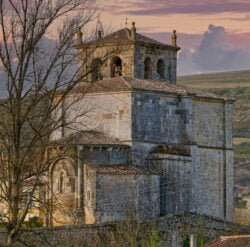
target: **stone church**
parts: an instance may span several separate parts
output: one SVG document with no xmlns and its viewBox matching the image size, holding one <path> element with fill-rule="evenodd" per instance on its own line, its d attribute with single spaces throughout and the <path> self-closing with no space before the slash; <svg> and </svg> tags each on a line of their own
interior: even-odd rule
<svg viewBox="0 0 250 247">
<path fill-rule="evenodd" d="M 62 202 L 51 206 L 46 215 L 46 221 L 48 226 L 80 223 L 89 224 L 123 220 L 132 216 L 140 220 L 151 219 L 182 211 L 190 211 L 204 214 L 227 220 L 233 220 L 233 168 L 232 121 L 233 101 L 201 91 L 176 84 L 177 54 L 180 49 L 177 44 L 177 35 L 173 30 L 171 45 L 162 43 L 138 33 L 134 22 L 131 28 L 125 28 L 103 37 L 102 26 L 98 22 L 97 36 L 96 40 L 88 43 L 82 43 L 82 35 L 79 30 L 77 48 L 79 60 L 84 59 L 88 61 L 86 69 L 93 71 L 85 80 L 73 90 L 75 95 L 84 92 L 84 96 L 77 101 L 77 106 L 70 107 L 64 117 L 64 121 L 72 122 L 72 126 L 63 127 L 54 133 L 52 146 L 48 155 L 53 155 L 53 152 L 60 152 L 62 157 L 51 164 L 49 173 L 50 189 L 46 192 L 49 200 Z M 102 60 L 104 54 L 119 47 L 119 52 Z M 83 109 L 85 113 L 73 122 L 75 116 Z M 62 108 L 72 100 L 70 95 Z"/>
</svg>

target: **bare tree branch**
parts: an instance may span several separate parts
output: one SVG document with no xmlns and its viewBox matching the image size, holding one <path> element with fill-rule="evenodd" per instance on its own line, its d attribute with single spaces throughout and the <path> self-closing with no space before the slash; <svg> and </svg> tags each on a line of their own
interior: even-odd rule
<svg viewBox="0 0 250 247">
<path fill-rule="evenodd" d="M 93 20 L 95 12 L 93 1 L 85 0 L 21 0 L 17 1 L 11 0 L 0 0 L 0 29 L 2 36 L 0 43 L 0 61 L 6 80 L 6 98 L 0 101 L 0 112 L 2 117 L 0 121 L 0 198 L 8 210 L 0 219 L 8 234 L 6 246 L 10 247 L 20 240 L 21 229 L 34 201 L 42 203 L 36 192 L 44 176 L 55 157 L 46 159 L 47 149 L 51 142 L 51 136 L 54 132 L 68 124 L 72 126 L 84 115 L 90 110 L 83 110 L 69 122 L 64 122 L 64 116 L 67 110 L 81 99 L 88 92 L 83 92 L 73 98 L 72 91 L 78 83 L 85 80 L 93 68 L 84 71 L 89 60 L 83 59 L 79 61 L 75 49 L 77 42 L 75 35 L 79 28 L 84 29 L 89 22 Z M 69 96 L 72 100 L 64 109 L 60 116 L 55 114 Z M 116 53 L 116 48 L 99 58 L 104 62 Z M 27 202 L 23 203 L 23 194 L 26 189 L 28 180 L 32 181 L 29 186 Z M 52 31 L 55 38 L 53 42 L 49 37 Z"/>
</svg>

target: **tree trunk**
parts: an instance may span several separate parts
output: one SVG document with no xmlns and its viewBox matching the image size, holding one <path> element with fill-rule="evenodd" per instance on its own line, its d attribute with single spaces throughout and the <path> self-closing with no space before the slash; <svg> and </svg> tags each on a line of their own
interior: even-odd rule
<svg viewBox="0 0 250 247">
<path fill-rule="evenodd" d="M 6 244 L 6 247 L 10 247 L 14 246 L 15 238 L 14 240 L 15 236 L 14 238 L 14 233 L 15 232 L 12 231 L 8 232 Z"/>
</svg>

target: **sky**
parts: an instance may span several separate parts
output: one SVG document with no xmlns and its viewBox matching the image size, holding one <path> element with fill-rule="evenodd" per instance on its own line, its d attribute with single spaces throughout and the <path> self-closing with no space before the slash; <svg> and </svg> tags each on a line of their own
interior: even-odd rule
<svg viewBox="0 0 250 247">
<path fill-rule="evenodd" d="M 250 69 L 250 0 L 125 0 L 98 0 L 98 11 L 101 15 L 101 19 L 104 26 L 110 26 L 114 29 L 119 29 L 125 27 L 126 17 L 128 20 L 128 27 L 130 27 L 132 20 L 136 22 L 137 31 L 147 35 L 163 42 L 170 43 L 170 39 L 172 30 L 176 29 L 178 34 L 178 42 L 182 49 L 179 55 L 178 75 L 189 74 L 206 73 L 213 72 Z"/>
</svg>

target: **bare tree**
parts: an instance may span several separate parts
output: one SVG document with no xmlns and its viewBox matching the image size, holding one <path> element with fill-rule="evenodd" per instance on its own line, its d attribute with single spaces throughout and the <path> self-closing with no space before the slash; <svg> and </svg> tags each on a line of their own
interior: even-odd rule
<svg viewBox="0 0 250 247">
<path fill-rule="evenodd" d="M 5 97 L 0 102 L 1 117 L 0 122 L 0 148 L 1 152 L 0 167 L 0 203 L 4 204 L 7 209 L 0 218 L 0 222 L 7 232 L 7 238 L 5 246 L 14 246 L 20 237 L 20 230 L 35 198 L 37 189 L 44 173 L 50 165 L 50 160 L 46 159 L 46 150 L 53 132 L 64 125 L 63 112 L 59 117 L 53 118 L 56 110 L 79 82 L 84 80 L 91 71 L 86 69 L 87 60 L 78 60 L 73 48 L 81 42 L 81 30 L 91 21 L 94 16 L 95 5 L 92 0 L 0 0 L 0 27 L 1 31 L 0 52 L 1 69 L 6 80 L 0 82 L 5 88 Z M 27 183 L 31 178 L 32 184 L 26 194 L 26 200 L 23 202 L 23 191 L 27 187 Z M 107 59 L 111 53 L 102 56 L 102 60 Z M 49 39 L 50 35 L 54 36 L 53 42 Z"/>
</svg>

